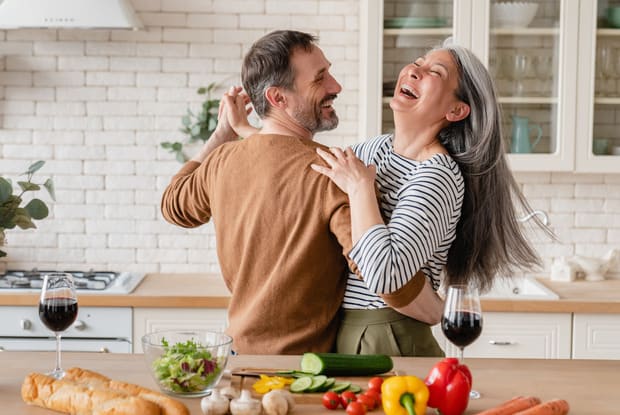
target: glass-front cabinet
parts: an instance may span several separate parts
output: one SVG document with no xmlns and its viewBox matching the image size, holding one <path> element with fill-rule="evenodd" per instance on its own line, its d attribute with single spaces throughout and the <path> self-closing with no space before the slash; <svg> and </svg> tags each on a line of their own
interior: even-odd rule
<svg viewBox="0 0 620 415">
<path fill-rule="evenodd" d="M 489 0 L 367 0 L 362 3 L 362 32 L 366 22 L 368 31 L 362 39 L 362 51 L 366 53 L 361 76 L 367 76 L 368 91 L 360 98 L 366 113 L 359 127 L 369 136 L 392 130 L 393 125 L 389 103 L 397 74 L 404 65 L 449 37 L 473 50 L 487 66 L 495 80 L 502 109 L 505 146 L 511 166 L 515 171 L 551 171 L 620 172 L 620 1 L 570 0 L 539 0 L 527 2 L 516 2 Z"/>
</svg>

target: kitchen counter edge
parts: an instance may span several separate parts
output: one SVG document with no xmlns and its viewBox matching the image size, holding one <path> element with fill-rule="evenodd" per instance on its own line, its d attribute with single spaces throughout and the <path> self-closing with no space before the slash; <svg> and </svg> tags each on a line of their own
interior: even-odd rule
<svg viewBox="0 0 620 415">
<path fill-rule="evenodd" d="M 80 306 L 154 308 L 228 308 L 230 294 L 221 276 L 217 274 L 188 274 L 150 273 L 132 293 L 119 295 L 85 294 L 79 296 Z M 483 310 L 489 312 L 508 312 L 583 313 L 620 313 L 620 280 L 607 280 L 600 282 L 578 282 L 562 283 L 539 278 L 541 282 L 560 296 L 559 300 L 532 300 L 486 299 L 481 300 Z M 38 294 L 0 293 L 0 306 L 29 306 L 38 303 Z"/>
</svg>

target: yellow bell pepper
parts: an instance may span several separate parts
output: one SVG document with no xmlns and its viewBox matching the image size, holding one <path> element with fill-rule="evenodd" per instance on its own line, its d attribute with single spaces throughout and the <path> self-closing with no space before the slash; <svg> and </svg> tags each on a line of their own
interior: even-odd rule
<svg viewBox="0 0 620 415">
<path fill-rule="evenodd" d="M 258 393 L 264 394 L 274 389 L 283 389 L 286 385 L 290 385 L 293 381 L 293 379 L 279 376 L 269 376 L 261 374 L 259 380 L 255 382 L 252 386 L 254 390 Z"/>
<path fill-rule="evenodd" d="M 426 410 L 427 403 L 429 396 L 429 390 L 423 381 L 415 376 L 393 376 L 386 379 L 382 384 L 381 388 L 383 409 L 386 415 L 424 415 Z"/>
</svg>

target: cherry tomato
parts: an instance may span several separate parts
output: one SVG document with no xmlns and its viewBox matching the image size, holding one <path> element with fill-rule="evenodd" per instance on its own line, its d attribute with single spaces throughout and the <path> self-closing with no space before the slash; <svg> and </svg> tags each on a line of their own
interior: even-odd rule
<svg viewBox="0 0 620 415">
<path fill-rule="evenodd" d="M 366 409 L 365 407 L 362 403 L 355 401 L 351 402 L 350 402 L 346 408 L 346 413 L 349 415 L 365 415 L 366 413 Z"/>
<path fill-rule="evenodd" d="M 357 398 L 356 394 L 351 391 L 345 391 L 340 394 L 340 400 L 342 407 L 346 409 L 350 402 L 354 402 Z"/>
<path fill-rule="evenodd" d="M 376 402 L 374 398 L 370 395 L 368 395 L 364 393 L 363 393 L 357 396 L 357 402 L 362 403 L 368 411 L 372 411 L 376 406 Z"/>
<path fill-rule="evenodd" d="M 379 393 L 381 393 L 381 387 L 384 379 L 381 377 L 371 377 L 368 382 L 368 386 L 369 390 L 375 390 Z"/>
<path fill-rule="evenodd" d="M 381 392 L 374 389 L 369 389 L 363 394 L 370 396 L 374 398 L 377 407 L 381 402 Z"/>
<path fill-rule="evenodd" d="M 332 391 L 329 391 L 324 394 L 322 398 L 322 402 L 324 407 L 328 409 L 336 409 L 339 407 L 340 403 L 340 399 L 337 393 Z"/>
</svg>

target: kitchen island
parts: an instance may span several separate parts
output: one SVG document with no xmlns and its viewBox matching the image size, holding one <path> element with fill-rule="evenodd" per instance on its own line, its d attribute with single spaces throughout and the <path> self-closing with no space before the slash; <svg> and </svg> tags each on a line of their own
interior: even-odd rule
<svg viewBox="0 0 620 415">
<path fill-rule="evenodd" d="M 555 398 L 565 398 L 571 406 L 570 415 L 616 415 L 620 406 L 620 396 L 617 392 L 617 377 L 620 372 L 620 361 L 550 360 L 471 359 L 466 362 L 473 374 L 475 387 L 483 396 L 478 400 L 471 400 L 466 414 L 471 415 L 495 405 L 516 395 L 535 395 L 546 401 Z M 20 415 L 43 415 L 56 413 L 43 409 L 27 405 L 21 399 L 20 392 L 21 384 L 25 376 L 32 371 L 45 372 L 54 365 L 54 354 L 47 352 L 2 352 L 0 356 L 0 399 L 3 414 Z M 148 372 L 142 355 L 122 354 L 63 353 L 63 367 L 77 366 L 96 371 L 115 379 L 129 382 L 156 389 L 156 385 Z M 274 369 L 293 369 L 299 367 L 300 356 L 248 356 L 232 356 L 228 364 L 229 369 L 257 368 Z M 394 358 L 395 370 L 398 374 L 410 374 L 423 378 L 437 360 L 433 358 L 398 358 Z M 295 395 L 298 402 L 293 414 L 344 414 L 344 411 L 331 411 L 323 408 L 320 402 L 321 394 Z M 193 415 L 200 415 L 200 399 L 182 399 Z M 367 378 L 355 378 L 355 382 L 365 388 Z M 382 414 L 381 409 L 369 413 Z M 427 414 L 434 414 L 429 408 Z M 230 382 L 223 378 L 223 382 Z"/>
</svg>

